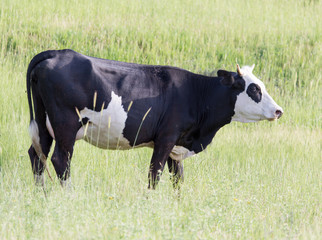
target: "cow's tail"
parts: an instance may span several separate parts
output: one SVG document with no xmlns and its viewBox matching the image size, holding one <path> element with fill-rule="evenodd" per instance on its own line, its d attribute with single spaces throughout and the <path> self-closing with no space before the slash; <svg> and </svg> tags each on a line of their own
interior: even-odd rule
<svg viewBox="0 0 322 240">
<path fill-rule="evenodd" d="M 27 72 L 26 80 L 27 90 L 28 100 L 30 115 L 30 121 L 31 123 L 34 119 L 33 114 L 32 100 L 31 95 L 31 74 L 34 69 L 39 63 L 43 61 L 54 57 L 55 55 L 56 57 L 56 51 L 52 50 L 50 50 L 48 51 L 42 52 L 38 54 L 33 58 L 29 64 Z"/>
<path fill-rule="evenodd" d="M 30 115 L 30 119 L 29 132 L 32 142 L 32 145 L 34 148 L 38 156 L 42 162 L 47 172 L 50 179 L 52 180 L 52 178 L 49 172 L 46 157 L 43 153 L 40 143 L 40 139 L 38 125 L 34 118 L 33 111 L 32 99 L 31 94 L 31 83 L 32 77 L 31 77 L 33 69 L 41 62 L 45 60 L 53 57 L 56 55 L 56 51 L 46 51 L 36 55 L 31 61 L 28 67 L 26 79 L 27 92 Z"/>
</svg>

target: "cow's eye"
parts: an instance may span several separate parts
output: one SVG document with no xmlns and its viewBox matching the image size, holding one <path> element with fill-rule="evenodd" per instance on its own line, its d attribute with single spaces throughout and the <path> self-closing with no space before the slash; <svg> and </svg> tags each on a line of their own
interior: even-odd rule
<svg viewBox="0 0 322 240">
<path fill-rule="evenodd" d="M 256 85 L 258 84 L 252 83 L 248 86 L 248 87 L 247 91 L 246 91 L 249 97 L 253 99 L 257 103 L 261 101 L 261 99 L 262 95 L 260 86 Z"/>
<path fill-rule="evenodd" d="M 257 85 L 252 85 L 250 89 L 252 93 L 253 91 L 254 93 L 258 91 L 257 87 L 255 86 Z"/>
</svg>

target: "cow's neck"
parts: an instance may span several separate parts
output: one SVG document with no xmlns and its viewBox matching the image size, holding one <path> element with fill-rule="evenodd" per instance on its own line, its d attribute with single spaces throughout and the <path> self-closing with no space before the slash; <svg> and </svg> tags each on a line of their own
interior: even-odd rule
<svg viewBox="0 0 322 240">
<path fill-rule="evenodd" d="M 201 131 L 202 135 L 212 134 L 214 136 L 217 131 L 222 127 L 227 124 L 231 122 L 231 119 L 234 114 L 234 104 L 233 97 L 229 89 L 220 83 L 220 78 L 214 77 L 199 76 L 198 84 L 194 84 L 194 90 L 195 94 L 190 95 L 195 96 L 195 100 L 198 104 L 197 105 L 197 112 L 198 112 L 196 120 Z"/>
<path fill-rule="evenodd" d="M 189 113 L 192 113 L 192 122 L 189 123 L 190 128 L 183 132 L 178 141 L 178 145 L 186 147 L 188 149 L 197 153 L 205 149 L 212 140 L 218 130 L 226 124 L 230 123 L 231 119 L 234 114 L 234 108 L 231 94 L 229 89 L 221 84 L 219 78 L 213 77 L 209 77 L 198 75 L 193 75 L 193 78 L 188 82 L 190 90 L 185 93 L 187 93 L 186 98 L 188 99 Z"/>
</svg>

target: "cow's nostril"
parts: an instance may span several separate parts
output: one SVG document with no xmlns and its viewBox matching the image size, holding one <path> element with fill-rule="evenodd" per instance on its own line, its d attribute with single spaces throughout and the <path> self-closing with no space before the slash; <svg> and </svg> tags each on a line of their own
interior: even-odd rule
<svg viewBox="0 0 322 240">
<path fill-rule="evenodd" d="M 284 113 L 280 110 L 276 110 L 275 115 L 278 117 L 276 118 L 280 118 L 283 114 Z"/>
</svg>

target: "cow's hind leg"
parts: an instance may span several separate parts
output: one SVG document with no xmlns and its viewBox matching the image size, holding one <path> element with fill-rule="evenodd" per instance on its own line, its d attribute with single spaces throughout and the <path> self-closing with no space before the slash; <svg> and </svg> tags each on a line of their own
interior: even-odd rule
<svg viewBox="0 0 322 240">
<path fill-rule="evenodd" d="M 51 144 L 52 144 L 52 140 L 51 136 L 47 135 L 41 135 L 40 133 L 40 146 L 42 150 L 39 157 L 34 147 L 34 145 L 31 145 L 28 151 L 29 156 L 31 161 L 32 169 L 34 176 L 35 184 L 38 186 L 44 186 L 44 174 L 45 166 L 43 162 L 42 161 L 47 159 Z M 42 157 L 43 160 L 41 160 Z"/>
<path fill-rule="evenodd" d="M 28 151 L 29 156 L 31 161 L 32 169 L 34 176 L 35 184 L 40 186 L 44 186 L 44 171 L 46 166 L 44 165 L 43 161 L 46 161 L 48 154 L 50 150 L 50 147 L 52 143 L 52 139 L 50 135 L 44 134 L 43 135 L 39 134 L 40 136 L 40 149 L 42 149 L 39 157 L 35 149 L 33 143 L 30 147 Z"/>
<path fill-rule="evenodd" d="M 179 189 L 180 187 L 180 182 L 181 184 L 184 180 L 184 176 L 183 163 L 182 161 L 178 161 L 174 160 L 170 157 L 169 156 L 167 162 L 168 164 L 168 168 L 171 175 L 170 178 L 172 180 L 173 186 L 175 189 Z"/>
<path fill-rule="evenodd" d="M 64 145 L 58 142 L 56 142 L 54 152 L 52 158 L 52 162 L 54 166 L 58 178 L 59 178 L 60 182 L 63 187 L 67 186 L 68 187 L 70 180 L 70 163 L 73 151 L 73 144 L 72 142 L 68 143 L 70 144 Z"/>
<path fill-rule="evenodd" d="M 68 114 L 63 117 L 64 121 L 59 121 L 58 117 L 54 117 L 54 122 L 51 123 L 55 134 L 55 138 L 56 142 L 54 152 L 51 159 L 55 169 L 57 175 L 63 187 L 69 187 L 70 181 L 70 164 L 73 153 L 73 149 L 76 137 L 77 132 L 80 127 L 77 116 L 76 114 Z"/>
<path fill-rule="evenodd" d="M 32 144 L 28 151 L 31 162 L 32 169 L 36 185 L 44 186 L 44 171 L 47 166 L 44 165 L 48 156 L 52 143 L 53 139 L 49 133 L 46 127 L 46 116 L 45 109 L 43 105 L 39 99 L 38 95 L 35 92 L 34 96 L 35 110 L 35 120 L 31 121 L 29 128 L 30 135 L 32 140 Z"/>
</svg>

